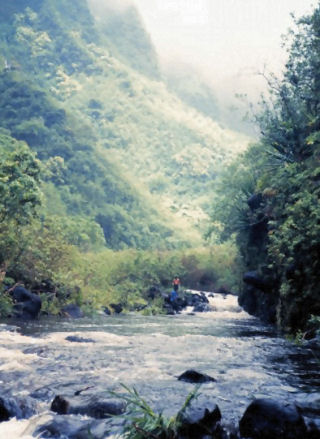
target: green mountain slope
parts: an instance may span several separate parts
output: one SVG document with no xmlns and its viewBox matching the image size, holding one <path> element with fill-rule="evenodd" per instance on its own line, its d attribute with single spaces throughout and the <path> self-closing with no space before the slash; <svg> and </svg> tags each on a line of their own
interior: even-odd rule
<svg viewBox="0 0 320 439">
<path fill-rule="evenodd" d="M 102 2 L 99 0 L 88 0 L 88 4 L 93 15 L 104 42 L 112 55 L 123 61 L 131 67 L 146 76 L 156 79 L 160 76 L 157 56 L 149 35 L 145 31 L 141 18 L 137 10 L 134 6 L 130 5 L 125 6 L 125 1 L 118 4 L 111 0 L 106 0 Z"/>
<path fill-rule="evenodd" d="M 0 88 L 2 96 L 0 107 L 1 126 L 9 130 L 12 136 L 29 144 L 48 169 L 45 188 L 48 207 L 53 194 L 63 214 L 88 218 L 102 226 L 108 247 L 118 248 L 129 246 L 159 248 L 175 246 L 198 240 L 200 235 L 196 227 L 205 219 L 209 193 L 216 175 L 235 154 L 246 147 L 248 138 L 225 129 L 180 101 L 158 78 L 156 58 L 149 39 L 144 32 L 136 11 L 131 8 L 116 12 L 105 9 L 103 19 L 97 27 L 85 1 L 57 0 L 12 1 L 6 10 L 6 1 L 0 0 L 0 10 L 4 12 L 0 27 Z M 120 29 L 118 34 L 111 29 Z"/>
</svg>

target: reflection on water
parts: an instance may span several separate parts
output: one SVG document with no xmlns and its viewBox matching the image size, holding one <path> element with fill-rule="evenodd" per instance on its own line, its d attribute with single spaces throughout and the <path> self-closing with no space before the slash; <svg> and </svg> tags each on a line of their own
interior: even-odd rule
<svg viewBox="0 0 320 439">
<path fill-rule="evenodd" d="M 7 326 L 0 327 L 0 377 L 2 392 L 10 391 L 16 395 L 29 394 L 40 399 L 43 411 L 48 410 L 49 404 L 57 393 L 67 395 L 87 386 L 94 386 L 99 392 L 118 388 L 121 382 L 134 387 L 157 409 L 164 409 L 172 414 L 179 409 L 186 396 L 194 386 L 177 380 L 177 376 L 190 367 L 210 375 L 218 381 L 202 385 L 201 392 L 218 404 L 226 422 L 236 422 L 243 413 L 245 408 L 254 397 L 269 397 L 288 402 L 302 399 L 319 388 L 319 376 L 318 365 L 312 359 L 309 351 L 297 347 L 278 337 L 273 328 L 261 324 L 238 307 L 236 297 L 216 295 L 210 302 L 213 312 L 192 315 L 185 313 L 174 316 L 153 316 L 131 315 L 109 316 L 99 315 L 93 319 L 67 320 L 48 319 L 41 321 L 24 323 L 17 332 L 11 323 L 11 332 Z M 90 339 L 85 344 L 66 340 L 69 335 Z M 12 422 L 0 424 L 0 434 L 5 424 L 12 426 Z"/>
</svg>

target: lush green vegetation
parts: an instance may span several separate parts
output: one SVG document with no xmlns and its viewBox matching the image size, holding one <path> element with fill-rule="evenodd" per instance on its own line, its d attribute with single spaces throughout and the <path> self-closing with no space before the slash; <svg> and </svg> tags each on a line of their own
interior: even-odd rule
<svg viewBox="0 0 320 439">
<path fill-rule="evenodd" d="M 241 300 L 251 311 L 278 323 L 281 328 L 290 331 L 310 329 L 319 322 L 320 306 L 319 260 L 320 212 L 319 208 L 320 152 L 320 129 L 319 108 L 320 84 L 319 80 L 320 52 L 319 38 L 320 34 L 320 6 L 311 15 L 295 21 L 295 28 L 287 37 L 288 62 L 282 80 L 269 75 L 270 97 L 262 101 L 262 110 L 257 119 L 262 135 L 260 143 L 252 147 L 224 173 L 220 181 L 220 190 L 216 193 L 213 211 L 211 233 L 218 233 L 223 239 L 235 233 L 246 269 L 256 271 L 256 284 L 247 283 L 242 290 Z"/>
<path fill-rule="evenodd" d="M 222 128 L 216 123 L 180 101 L 161 81 L 154 49 L 135 8 L 125 6 L 116 10 L 111 3 L 105 3 L 101 11 L 97 2 L 90 0 L 91 14 L 86 0 L 21 0 L 10 3 L 0 0 L 0 153 L 1 215 L 0 248 L 1 288 L 20 282 L 43 295 L 44 311 L 57 313 L 63 303 L 74 302 L 85 304 L 91 309 L 119 302 L 127 309 L 140 305 L 148 305 L 147 291 L 153 284 L 165 290 L 170 287 L 172 277 L 178 272 L 185 287 L 236 289 L 238 284 L 235 247 L 231 244 L 190 251 L 191 246 L 202 247 L 201 232 L 206 224 L 210 185 L 228 161 L 247 144 L 247 138 Z M 11 299 L 2 295 L 1 315 L 7 315 Z M 150 312 L 160 311 L 160 301 L 150 305 Z M 200 97 L 200 104 L 210 107 L 210 102 Z"/>
<path fill-rule="evenodd" d="M 62 305 L 66 303 L 80 303 L 89 312 L 118 303 L 127 311 L 142 309 L 145 314 L 162 313 L 163 299 L 159 292 L 155 300 L 150 300 L 149 293 L 150 287 L 155 287 L 160 291 L 166 293 L 170 291 L 173 277 L 177 274 L 182 278 L 182 288 L 194 288 L 206 291 L 221 287 L 224 291 L 236 291 L 239 286 L 239 268 L 236 250 L 230 243 L 196 250 L 156 251 L 140 251 L 133 249 L 118 251 L 111 250 L 89 251 L 81 251 L 78 246 L 68 244 L 65 238 L 65 224 L 72 230 L 72 224 L 66 222 L 62 227 L 55 217 L 41 223 L 37 221 L 31 226 L 26 227 L 20 237 L 20 252 L 7 266 L 7 276 L 4 280 L 4 284 L 13 284 L 15 279 L 21 281 L 28 287 L 46 292 L 46 287 L 42 288 L 43 281 L 49 279 L 55 288 L 43 295 L 44 305 L 43 310 L 54 314 L 59 312 Z"/>
<path fill-rule="evenodd" d="M 195 398 L 196 399 L 199 395 L 198 393 L 199 387 L 195 387 L 193 391 L 189 393 L 181 409 L 173 416 L 169 418 L 160 413 L 156 413 L 147 402 L 146 400 L 139 395 L 135 388 L 131 389 L 124 385 L 122 385 L 125 392 L 120 393 L 112 392 L 112 395 L 122 399 L 126 402 L 129 413 L 125 415 L 126 419 L 126 424 L 124 430 L 124 437 L 130 439 L 158 438 L 169 439 L 174 439 L 180 436 L 179 431 L 182 425 L 182 418 L 185 412 Z"/>
<path fill-rule="evenodd" d="M 130 5 L 115 5 L 112 0 L 106 0 L 102 2 L 98 0 L 89 0 L 88 3 L 102 36 L 108 37 L 104 41 L 111 53 L 134 69 L 145 75 L 155 79 L 159 78 L 159 70 L 157 57 L 150 38 L 146 32 L 139 14 L 136 8 Z"/>
</svg>

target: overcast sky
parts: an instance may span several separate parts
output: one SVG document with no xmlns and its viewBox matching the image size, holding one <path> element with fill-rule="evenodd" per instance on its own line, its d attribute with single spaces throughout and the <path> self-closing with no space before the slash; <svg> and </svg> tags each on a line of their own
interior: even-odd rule
<svg viewBox="0 0 320 439">
<path fill-rule="evenodd" d="M 308 0 L 132 0 L 139 9 L 146 27 L 163 62 L 180 60 L 191 64 L 199 69 L 218 86 L 224 84 L 233 88 L 236 76 L 239 87 L 242 83 L 248 88 L 248 80 L 253 72 L 261 71 L 265 63 L 270 71 L 280 71 L 284 61 L 283 52 L 281 48 L 281 37 L 292 23 L 291 12 L 299 16 L 311 11 L 316 1 Z"/>
</svg>

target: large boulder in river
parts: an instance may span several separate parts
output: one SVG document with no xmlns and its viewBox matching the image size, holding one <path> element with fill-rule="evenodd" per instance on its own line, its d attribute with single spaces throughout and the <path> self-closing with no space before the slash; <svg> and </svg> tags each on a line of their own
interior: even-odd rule
<svg viewBox="0 0 320 439">
<path fill-rule="evenodd" d="M 200 383 L 215 382 L 215 378 L 203 373 L 201 373 L 193 369 L 188 369 L 188 370 L 181 374 L 178 378 L 179 381 L 183 381 L 196 384 Z"/>
<path fill-rule="evenodd" d="M 37 295 L 29 291 L 25 288 L 21 286 L 17 286 L 11 291 L 11 295 L 15 304 L 13 308 L 14 316 L 20 318 L 28 320 L 29 319 L 35 319 L 39 314 L 42 305 L 41 298 Z"/>
<path fill-rule="evenodd" d="M 36 402 L 32 398 L 24 397 L 18 398 L 12 397 L 4 396 L 0 398 L 0 422 L 6 421 L 10 419 L 10 418 L 25 419 L 29 418 L 34 415 L 37 411 Z"/>
<path fill-rule="evenodd" d="M 213 437 L 216 439 L 221 439 L 225 436 L 220 424 L 221 414 L 219 407 L 215 403 L 210 401 L 205 397 L 200 397 L 193 399 L 186 409 L 180 416 L 179 420 L 181 424 L 179 431 L 179 437 L 187 439 L 199 439 Z"/>
<path fill-rule="evenodd" d="M 85 415 L 97 419 L 101 419 L 108 418 L 115 415 L 119 415 L 123 413 L 126 406 L 124 402 L 110 398 L 104 398 L 97 395 L 92 395 L 84 397 L 81 396 L 64 398 L 63 396 L 58 395 L 54 399 L 51 405 L 51 410 L 59 414 L 76 414 Z"/>
<path fill-rule="evenodd" d="M 292 404 L 282 405 L 276 401 L 269 399 L 256 399 L 249 405 L 239 423 L 241 438 L 260 439 L 301 439 L 307 436 L 307 428 L 303 418 L 296 406 Z"/>
<path fill-rule="evenodd" d="M 206 295 L 202 292 L 196 293 L 190 292 L 186 292 L 185 295 L 186 305 L 189 306 L 197 306 L 200 304 L 207 304 L 210 302 L 209 301 Z"/>
</svg>

